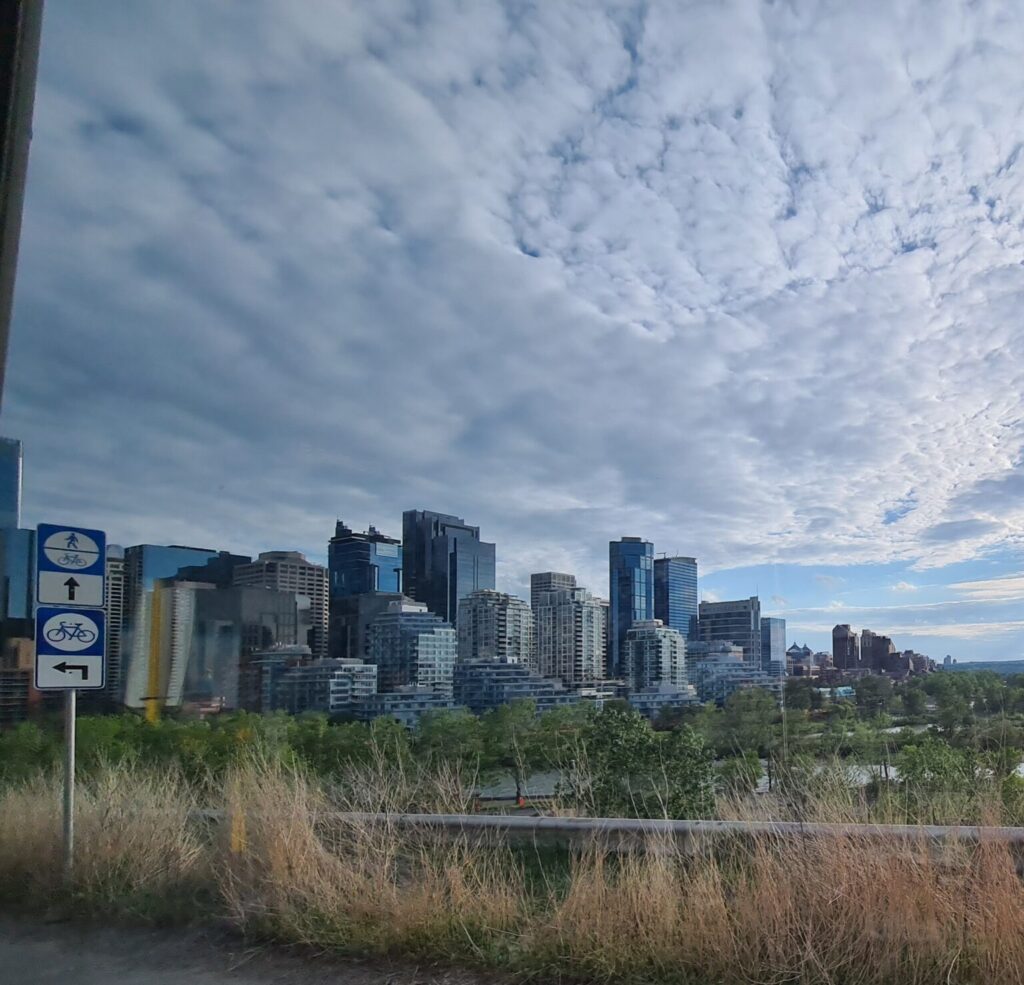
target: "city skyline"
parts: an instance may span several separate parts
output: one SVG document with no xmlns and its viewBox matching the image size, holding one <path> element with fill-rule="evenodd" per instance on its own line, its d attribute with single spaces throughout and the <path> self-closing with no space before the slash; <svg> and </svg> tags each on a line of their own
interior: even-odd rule
<svg viewBox="0 0 1024 985">
<path fill-rule="evenodd" d="M 996 5 L 939 3 L 933 20 L 956 28 L 926 31 L 910 2 L 858 14 L 842 4 L 711 7 L 697 15 L 666 5 L 534 9 L 517 20 L 486 1 L 461 11 L 424 9 L 418 22 L 384 6 L 344 7 L 304 18 L 287 5 L 261 5 L 259 17 L 203 3 L 135 4 L 129 12 L 57 0 L 47 4 L 2 432 L 25 442 L 23 525 L 65 519 L 107 529 L 119 543 L 193 544 L 246 553 L 295 548 L 321 564 L 335 519 L 398 537 L 403 509 L 439 509 L 470 518 L 497 547 L 496 588 L 527 598 L 531 572 L 562 570 L 603 595 L 608 541 L 638 535 L 664 554 L 697 556 L 705 600 L 761 597 L 765 614 L 787 618 L 789 639 L 825 649 L 835 622 L 881 630 L 937 659 L 1014 659 L 1024 654 L 1024 599 L 1020 311 L 1021 204 L 1016 193 L 1024 24 L 1000 19 Z"/>
</svg>

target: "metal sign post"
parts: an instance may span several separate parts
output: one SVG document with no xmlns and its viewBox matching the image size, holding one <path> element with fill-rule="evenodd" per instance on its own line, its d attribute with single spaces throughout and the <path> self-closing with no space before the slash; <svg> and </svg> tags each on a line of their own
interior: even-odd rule
<svg viewBox="0 0 1024 985">
<path fill-rule="evenodd" d="M 102 608 L 105 600 L 106 535 L 103 531 L 41 523 L 37 529 L 37 602 L 35 632 L 35 687 L 39 690 L 63 690 L 65 694 L 64 722 L 65 740 L 63 804 L 63 870 L 65 881 L 70 886 L 74 863 L 74 822 L 77 690 L 99 690 L 105 686 L 105 614 Z"/>
</svg>

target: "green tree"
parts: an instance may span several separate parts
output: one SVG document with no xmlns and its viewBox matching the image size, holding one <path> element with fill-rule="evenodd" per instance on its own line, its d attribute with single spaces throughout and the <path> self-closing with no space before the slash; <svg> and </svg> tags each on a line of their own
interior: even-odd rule
<svg viewBox="0 0 1024 985">
<path fill-rule="evenodd" d="M 531 700 L 521 700 L 493 709 L 482 716 L 481 723 L 483 735 L 483 764 L 485 769 L 496 769 L 511 776 L 515 783 L 517 803 L 522 799 L 524 784 L 531 773 L 537 768 L 541 758 L 538 740 L 540 734 L 535 702 Z"/>
<path fill-rule="evenodd" d="M 889 678 L 877 675 L 871 675 L 859 679 L 854 685 L 857 707 L 863 717 L 870 718 L 889 711 L 893 701 L 893 691 L 892 684 Z"/>
<path fill-rule="evenodd" d="M 421 718 L 415 731 L 414 750 L 418 756 L 429 763 L 447 762 L 462 766 L 479 764 L 483 753 L 483 730 L 480 718 L 465 710 L 427 712 Z"/>
</svg>

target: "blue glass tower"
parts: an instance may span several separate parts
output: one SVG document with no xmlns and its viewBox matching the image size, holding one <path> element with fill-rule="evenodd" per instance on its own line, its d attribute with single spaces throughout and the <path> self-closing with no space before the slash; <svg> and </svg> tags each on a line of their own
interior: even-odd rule
<svg viewBox="0 0 1024 985">
<path fill-rule="evenodd" d="M 473 591 L 495 588 L 495 544 L 480 541 L 479 527 L 468 526 L 462 518 L 429 511 L 410 510 L 403 512 L 403 590 L 405 594 L 427 606 L 430 611 L 453 625 L 457 622 L 459 602 Z"/>
<path fill-rule="evenodd" d="M 760 621 L 761 631 L 761 669 L 776 676 L 785 676 L 786 670 L 786 620 L 778 617 L 762 617 Z"/>
<path fill-rule="evenodd" d="M 400 541 L 382 534 L 372 526 L 364 533 L 356 533 L 338 519 L 334 536 L 328 545 L 329 593 L 331 598 L 343 598 L 373 592 L 399 593 L 402 589 L 402 547 Z"/>
<path fill-rule="evenodd" d="M 696 558 L 676 556 L 659 558 L 654 561 L 654 616 L 667 626 L 677 631 L 689 642 L 697 640 L 698 599 L 698 571 Z"/>
<path fill-rule="evenodd" d="M 626 634 L 633 623 L 652 619 L 654 606 L 653 544 L 638 537 L 624 537 L 609 544 L 610 596 L 608 669 L 611 677 L 620 678 L 623 672 L 622 651 Z"/>
</svg>

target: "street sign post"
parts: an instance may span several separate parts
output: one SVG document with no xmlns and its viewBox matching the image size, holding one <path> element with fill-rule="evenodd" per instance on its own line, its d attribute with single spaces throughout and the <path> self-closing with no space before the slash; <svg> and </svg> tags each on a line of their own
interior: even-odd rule
<svg viewBox="0 0 1024 985">
<path fill-rule="evenodd" d="M 102 610 L 39 606 L 36 615 L 36 652 L 35 685 L 38 690 L 103 689 L 105 682 L 105 615 Z"/>
<path fill-rule="evenodd" d="M 41 523 L 37 529 L 37 602 L 42 605 L 64 605 L 101 608 L 104 604 L 104 594 L 106 539 L 104 532 L 90 529 Z"/>
<path fill-rule="evenodd" d="M 106 532 L 81 527 L 41 524 L 37 528 L 36 644 L 35 687 L 39 690 L 63 690 L 65 694 L 65 767 L 63 811 L 64 857 L 65 878 L 69 883 L 73 874 L 76 705 L 77 690 L 99 690 L 105 686 L 105 594 Z"/>
</svg>

